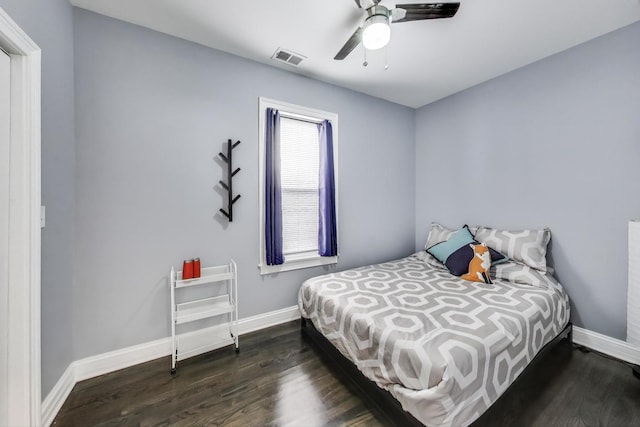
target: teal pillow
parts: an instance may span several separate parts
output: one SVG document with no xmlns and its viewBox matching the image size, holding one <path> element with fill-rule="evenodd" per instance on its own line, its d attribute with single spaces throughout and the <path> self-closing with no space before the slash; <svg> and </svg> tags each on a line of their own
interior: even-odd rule
<svg viewBox="0 0 640 427">
<path fill-rule="evenodd" d="M 465 226 L 453 233 L 451 235 L 448 240 L 434 245 L 427 249 L 428 252 L 444 264 L 448 257 L 458 249 L 466 245 L 473 243 L 477 243 L 474 239 L 474 237 L 466 224 Z"/>
</svg>

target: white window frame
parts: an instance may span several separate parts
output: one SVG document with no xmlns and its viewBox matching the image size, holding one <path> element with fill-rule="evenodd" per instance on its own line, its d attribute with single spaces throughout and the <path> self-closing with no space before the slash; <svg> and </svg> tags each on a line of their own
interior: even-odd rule
<svg viewBox="0 0 640 427">
<path fill-rule="evenodd" d="M 336 215 L 336 223 L 338 223 L 339 210 L 338 203 L 338 189 L 339 185 L 338 170 L 338 114 L 261 97 L 259 101 L 259 210 L 259 248 L 260 258 L 258 267 L 261 275 L 270 274 L 337 263 L 339 255 L 334 257 L 323 257 L 318 254 L 309 255 L 309 253 L 287 256 L 284 263 L 280 265 L 267 265 L 266 260 L 265 235 L 265 177 L 266 113 L 266 108 L 274 108 L 290 117 L 318 121 L 328 120 L 332 123 L 333 135 L 333 147 Z M 339 240 L 339 229 L 337 231 Z"/>
</svg>

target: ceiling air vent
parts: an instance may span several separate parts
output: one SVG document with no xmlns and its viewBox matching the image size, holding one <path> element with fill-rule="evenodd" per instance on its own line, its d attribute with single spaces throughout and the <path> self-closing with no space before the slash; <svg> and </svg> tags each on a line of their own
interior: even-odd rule
<svg viewBox="0 0 640 427">
<path fill-rule="evenodd" d="M 278 48 L 272 57 L 272 59 L 297 67 L 306 57 L 296 53 L 282 49 Z"/>
</svg>

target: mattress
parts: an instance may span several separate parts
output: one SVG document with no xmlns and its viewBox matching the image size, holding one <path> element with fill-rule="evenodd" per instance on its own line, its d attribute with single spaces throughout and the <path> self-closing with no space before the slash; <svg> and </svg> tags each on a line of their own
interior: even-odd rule
<svg viewBox="0 0 640 427">
<path fill-rule="evenodd" d="M 462 426 L 472 423 L 508 388 L 543 346 L 557 336 L 569 321 L 569 307 L 567 295 L 550 273 L 530 275 L 530 269 L 509 272 L 514 281 L 497 278 L 492 285 L 462 280 L 425 258 L 425 253 L 421 252 L 398 260 L 334 273 L 309 279 L 301 285 L 298 301 L 302 317 L 311 320 L 318 331 L 324 336 L 367 377 L 389 392 L 401 403 L 403 408 L 424 424 L 431 426 Z"/>
</svg>

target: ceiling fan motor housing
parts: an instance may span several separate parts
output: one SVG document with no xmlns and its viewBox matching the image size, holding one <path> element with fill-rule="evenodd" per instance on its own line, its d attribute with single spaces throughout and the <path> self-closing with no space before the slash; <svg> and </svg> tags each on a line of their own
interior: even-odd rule
<svg viewBox="0 0 640 427">
<path fill-rule="evenodd" d="M 388 18 L 390 16 L 390 12 L 389 11 L 386 7 L 382 6 L 374 6 L 367 9 L 367 13 L 368 15 L 367 20 L 372 17 L 375 16 L 383 16 Z"/>
<path fill-rule="evenodd" d="M 364 9 L 368 9 L 373 6 L 377 5 L 380 1 L 381 0 L 355 0 L 356 3 L 359 8 Z"/>
</svg>

